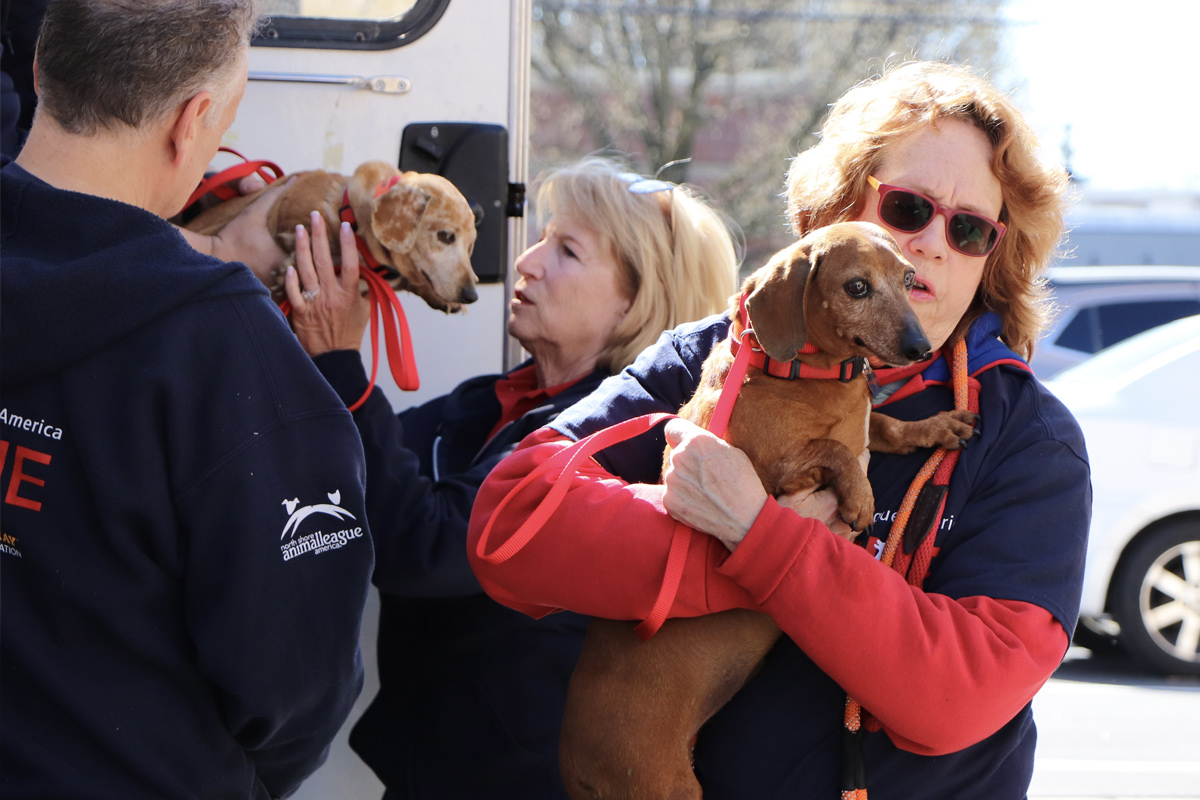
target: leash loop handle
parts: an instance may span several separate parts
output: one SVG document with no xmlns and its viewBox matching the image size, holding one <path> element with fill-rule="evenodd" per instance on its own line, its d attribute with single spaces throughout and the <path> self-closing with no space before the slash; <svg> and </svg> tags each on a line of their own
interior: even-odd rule
<svg viewBox="0 0 1200 800">
<path fill-rule="evenodd" d="M 661 422 L 674 418 L 675 414 L 658 413 L 640 416 L 621 422 L 590 435 L 561 450 L 536 467 L 508 492 L 489 518 L 476 545 L 476 556 L 487 563 L 497 565 L 506 562 L 524 548 L 560 505 L 570 485 L 569 479 L 577 470 L 580 462 L 607 447 L 627 440 L 648 431 Z M 534 511 L 508 540 L 492 552 L 487 552 L 487 544 L 496 520 L 513 499 L 530 483 L 548 473 L 552 474 L 553 486 Z"/>
<path fill-rule="evenodd" d="M 570 485 L 570 479 L 578 470 L 579 463 L 603 449 L 649 431 L 663 421 L 676 418 L 674 414 L 656 413 L 625 420 L 582 439 L 556 453 L 529 473 L 503 498 L 486 523 L 476 546 L 476 556 L 490 564 L 501 564 L 515 556 L 541 529 L 561 504 Z M 664 579 L 650 611 L 645 619 L 635 627 L 635 633 L 644 641 L 657 632 L 665 621 L 680 585 L 693 530 L 681 522 L 676 521 L 669 549 Z M 532 513 L 506 542 L 489 553 L 487 547 L 495 521 L 513 498 L 531 482 L 547 474 L 553 479 L 551 489 Z"/>
<path fill-rule="evenodd" d="M 414 391 L 420 387 L 411 341 L 411 337 L 403 308 L 396 294 L 382 276 L 370 269 L 360 270 L 360 277 L 367 281 L 371 304 L 370 330 L 372 349 L 372 370 L 366 391 L 348 410 L 354 412 L 363 405 L 375 386 L 379 361 L 378 323 L 381 319 L 389 367 L 398 388 L 405 391 Z"/>
</svg>

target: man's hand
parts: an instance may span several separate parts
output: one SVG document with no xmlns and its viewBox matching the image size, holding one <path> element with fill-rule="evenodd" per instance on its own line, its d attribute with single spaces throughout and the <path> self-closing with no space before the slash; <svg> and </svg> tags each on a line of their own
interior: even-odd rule
<svg viewBox="0 0 1200 800">
<path fill-rule="evenodd" d="M 207 236 L 180 228 L 185 239 L 197 250 L 225 261 L 236 261 L 246 264 L 260 281 L 270 289 L 278 285 L 280 272 L 287 255 L 278 245 L 267 227 L 268 213 L 278 195 L 291 180 L 290 176 L 271 184 L 265 191 L 215 235 Z M 238 190 L 243 194 L 251 194 L 266 185 L 258 175 L 251 175 L 239 181 Z"/>
</svg>

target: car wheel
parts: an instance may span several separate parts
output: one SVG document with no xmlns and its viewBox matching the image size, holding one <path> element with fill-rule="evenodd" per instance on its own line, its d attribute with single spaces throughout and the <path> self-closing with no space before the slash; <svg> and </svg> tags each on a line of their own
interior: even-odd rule
<svg viewBox="0 0 1200 800">
<path fill-rule="evenodd" d="M 1145 664 L 1168 674 L 1200 675 L 1200 523 L 1195 520 L 1176 520 L 1162 526 L 1134 542 L 1121 561 L 1113 580 L 1112 611 L 1121 628 L 1121 643 L 1130 654 Z"/>
</svg>

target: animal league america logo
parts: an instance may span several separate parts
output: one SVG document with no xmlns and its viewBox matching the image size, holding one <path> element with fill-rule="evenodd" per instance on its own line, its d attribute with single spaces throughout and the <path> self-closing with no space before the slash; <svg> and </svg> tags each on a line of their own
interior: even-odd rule
<svg viewBox="0 0 1200 800">
<path fill-rule="evenodd" d="M 287 561 L 308 553 L 319 554 L 339 549 L 356 539 L 362 538 L 364 532 L 361 526 L 349 526 L 330 531 L 323 528 L 302 534 L 301 529 L 309 529 L 322 523 L 335 528 L 345 524 L 346 520 L 355 520 L 354 515 L 340 505 L 340 490 L 326 494 L 328 501 L 310 505 L 302 505 L 299 498 L 285 499 L 280 503 L 289 516 L 281 534 L 281 551 L 283 560 Z M 337 521 L 330 525 L 328 517 Z"/>
</svg>

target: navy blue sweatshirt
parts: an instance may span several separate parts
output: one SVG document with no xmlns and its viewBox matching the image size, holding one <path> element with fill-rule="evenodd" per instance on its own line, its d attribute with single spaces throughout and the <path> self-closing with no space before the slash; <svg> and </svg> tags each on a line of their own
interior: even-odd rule
<svg viewBox="0 0 1200 800">
<path fill-rule="evenodd" d="M 362 449 L 351 416 L 306 357 L 263 288 L 243 265 L 218 262 L 191 249 L 171 225 L 142 209 L 102 198 L 55 189 L 10 163 L 0 172 L 0 344 L 0 792 L 4 797 L 259 798 L 287 796 L 320 764 L 363 685 L 358 633 L 374 558 L 364 510 L 365 475 Z"/>
<path fill-rule="evenodd" d="M 506 375 L 486 375 L 469 379 L 447 394 L 397 415 L 378 388 L 354 415 L 368 460 L 368 510 L 377 550 L 376 585 L 380 588 L 381 610 L 378 643 L 380 691 L 351 733 L 350 744 L 385 784 L 388 798 L 487 798 L 491 800 L 567 800 L 558 771 L 558 740 L 567 688 L 586 633 L 587 618 L 565 612 L 538 621 L 497 603 L 483 593 L 468 564 L 465 540 L 475 493 L 489 471 L 523 439 L 600 385 L 608 372 L 598 369 L 490 435 L 502 412 L 495 385 Z M 336 351 L 316 357 L 317 367 L 345 401 L 352 402 L 366 390 L 367 378 L 358 352 Z"/>
</svg>

